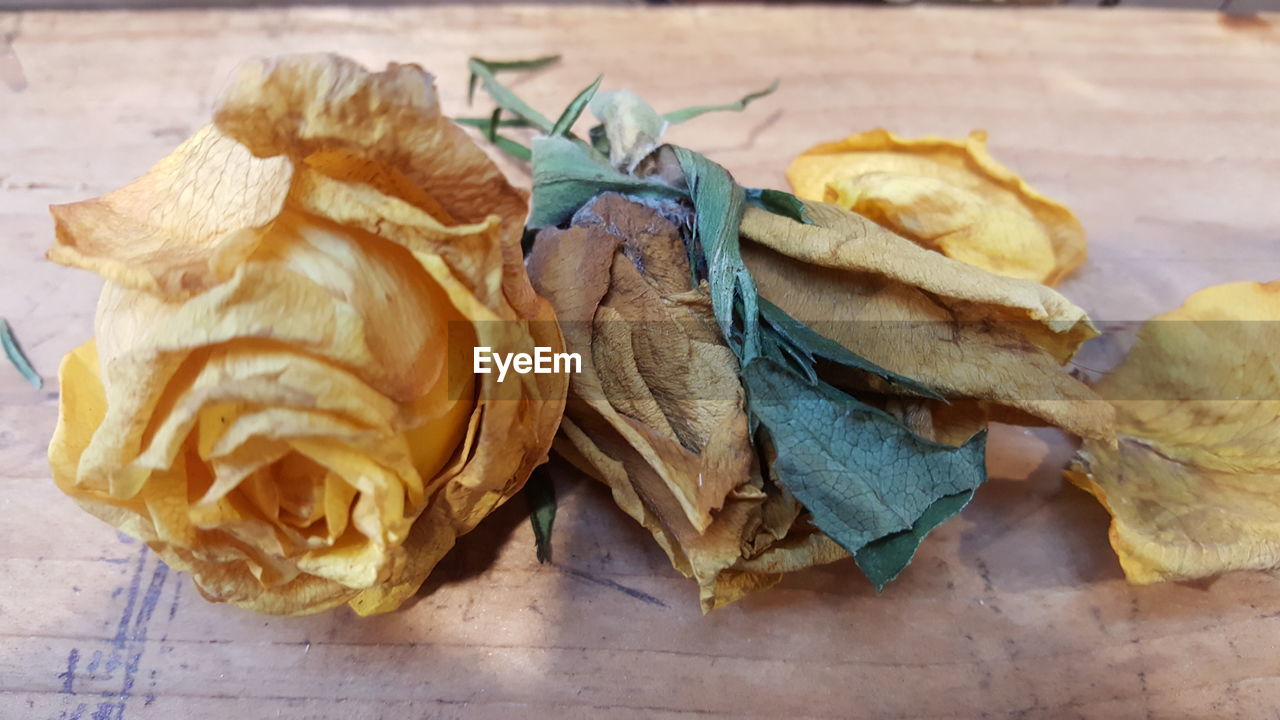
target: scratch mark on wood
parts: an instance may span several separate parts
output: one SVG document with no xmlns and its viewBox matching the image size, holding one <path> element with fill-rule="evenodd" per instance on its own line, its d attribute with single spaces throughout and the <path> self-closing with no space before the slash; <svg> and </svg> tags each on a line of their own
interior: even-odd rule
<svg viewBox="0 0 1280 720">
<path fill-rule="evenodd" d="M 662 607 L 668 607 L 665 602 L 658 598 L 643 592 L 608 579 L 596 577 L 585 572 L 567 568 L 563 568 L 566 573 L 576 578 L 616 590 L 645 603 Z"/>
</svg>

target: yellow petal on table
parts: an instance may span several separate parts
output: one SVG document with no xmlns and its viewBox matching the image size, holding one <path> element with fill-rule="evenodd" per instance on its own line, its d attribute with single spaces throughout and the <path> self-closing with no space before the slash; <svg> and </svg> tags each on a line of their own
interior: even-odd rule
<svg viewBox="0 0 1280 720">
<path fill-rule="evenodd" d="M 1280 359 L 1280 280 L 1268 283 L 1242 282 L 1209 287 L 1190 296 L 1182 307 L 1155 318 L 1142 327 L 1130 355 L 1096 387 L 1117 408 L 1118 447 L 1087 440 L 1067 472 L 1069 479 L 1094 494 L 1112 515 L 1111 543 L 1130 582 L 1141 583 L 1198 578 L 1229 570 L 1280 568 Z"/>
<path fill-rule="evenodd" d="M 742 254 L 762 295 L 797 319 L 882 367 L 926 384 L 951 397 L 973 398 L 1024 416 L 1034 416 L 1080 436 L 1106 438 L 1112 433 L 1113 409 L 1060 367 L 1096 331 L 1082 309 L 1040 283 L 1001 276 L 930 252 L 853 213 L 825 203 L 806 203 L 806 215 L 816 224 L 801 224 L 756 208 L 748 208 L 742 222 Z"/>
<path fill-rule="evenodd" d="M 930 137 L 906 140 L 884 130 L 874 130 L 811 148 L 795 159 L 786 174 L 795 192 L 802 199 L 827 201 L 860 214 L 929 249 L 1000 274 L 1053 284 L 1082 263 L 1086 255 L 1085 232 L 1068 208 L 1038 193 L 986 151 L 986 133 L 976 131 L 964 140 Z"/>
</svg>

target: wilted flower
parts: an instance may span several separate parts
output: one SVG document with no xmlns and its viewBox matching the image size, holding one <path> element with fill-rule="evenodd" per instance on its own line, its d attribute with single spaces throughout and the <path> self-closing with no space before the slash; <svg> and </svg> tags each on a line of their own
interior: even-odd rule
<svg viewBox="0 0 1280 720">
<path fill-rule="evenodd" d="M 754 437 L 737 359 L 718 328 L 705 285 L 695 286 L 680 225 L 688 222 L 687 208 L 603 194 L 580 210 L 567 230 L 544 229 L 535 242 L 529 268 L 536 289 L 558 309 L 568 348 L 584 356 L 584 372 L 573 376 L 557 452 L 610 487 L 619 506 L 651 531 L 679 571 L 698 580 L 705 611 L 777 582 L 782 573 L 838 559 L 849 554 L 815 526 L 811 515 L 777 478 L 772 447 Z M 750 207 L 742 221 L 742 253 L 762 295 L 807 324 L 884 367 L 938 388 L 951 402 L 929 400 L 883 383 L 868 385 L 866 375 L 825 368 L 826 376 L 904 420 L 921 437 L 959 447 L 993 419 L 1057 424 L 1079 434 L 1102 437 L 1110 433 L 1111 409 L 1059 367 L 1094 330 L 1081 310 L 1042 285 L 997 276 L 921 249 L 858 216 L 824 204 L 807 204 L 804 212 L 815 224 L 802 224 Z"/>
<path fill-rule="evenodd" d="M 680 572 L 698 579 L 704 610 L 735 600 L 748 591 L 775 583 L 781 571 L 838 559 L 845 551 L 801 519 L 802 507 L 767 476 L 753 446 L 736 357 L 721 337 L 706 293 L 692 286 L 687 252 L 676 225 L 652 209 L 615 194 L 604 194 L 580 211 L 569 230 L 547 230 L 539 235 L 529 262 L 536 289 L 557 307 L 569 349 L 584 356 L 583 372 L 572 376 L 569 399 L 555 450 L 581 469 L 608 484 L 621 508 L 652 532 Z"/>
<path fill-rule="evenodd" d="M 705 611 L 777 582 L 785 572 L 851 555 L 877 588 L 897 577 L 930 530 L 961 510 L 985 478 L 985 428 L 989 420 L 1058 425 L 1081 436 L 1107 438 L 1112 433 L 1113 410 L 1061 367 L 1095 331 L 1082 310 L 1040 283 L 1001 276 L 923 248 L 854 212 L 775 191 L 743 189 L 722 167 L 690 149 L 660 143 L 666 125 L 716 110 L 740 109 L 768 89 L 733 103 L 659 113 L 630 92 L 594 94 L 600 80 L 583 91 L 555 123 L 527 108 L 493 78 L 495 65 L 473 60 L 473 70 L 503 108 L 546 133 L 532 142 L 533 205 L 527 225 L 538 231 L 528 260 L 534 287 L 557 308 L 568 349 L 583 356 L 583 372 L 573 375 L 556 451 L 610 488 L 619 506 L 650 530 L 678 570 L 697 579 Z M 568 132 L 586 104 L 601 122 L 584 140 Z"/>
<path fill-rule="evenodd" d="M 392 610 L 414 592 L 455 539 L 518 490 L 547 452 L 561 412 L 566 376 L 538 374 L 508 376 L 459 374 L 477 344 L 508 353 L 562 345 L 550 306 L 531 291 L 518 243 L 527 203 L 463 131 L 441 115 L 431 76 L 415 66 L 393 65 L 377 74 L 334 56 L 299 56 L 245 65 L 215 112 L 214 120 L 136 182 L 98 198 L 53 208 L 58 233 L 51 259 L 97 272 L 107 280 L 96 320 L 96 339 L 72 352 L 63 363 L 61 414 L 49 454 L 55 481 L 88 511 L 147 543 L 171 566 L 191 573 L 204 596 L 269 613 L 309 613 L 349 602 L 361 614 Z"/>
</svg>

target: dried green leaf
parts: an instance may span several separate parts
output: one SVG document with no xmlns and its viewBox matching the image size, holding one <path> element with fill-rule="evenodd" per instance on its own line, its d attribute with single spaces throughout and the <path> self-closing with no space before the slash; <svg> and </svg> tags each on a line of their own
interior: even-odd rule
<svg viewBox="0 0 1280 720">
<path fill-rule="evenodd" d="M 957 514 L 965 508 L 974 495 L 973 489 L 945 496 L 935 501 L 919 516 L 910 529 L 891 534 L 863 546 L 855 555 L 856 564 L 872 582 L 878 591 L 898 576 L 912 560 L 920 544 L 926 535 L 939 525 Z"/>
<path fill-rule="evenodd" d="M 498 70 L 515 69 L 533 69 L 527 65 L 542 62 L 537 68 L 554 61 L 547 58 L 530 61 L 517 61 L 527 66 L 518 68 L 513 66 L 519 63 L 497 63 L 472 57 L 467 63 L 471 73 L 470 87 L 474 88 L 477 79 L 482 82 L 485 89 L 499 107 L 527 121 L 534 127 L 545 133 L 549 133 L 553 127 L 552 122 L 521 99 L 512 91 L 496 79 L 495 74 Z"/>
<path fill-rule="evenodd" d="M 757 293 L 754 282 L 741 256 L 738 232 L 745 204 L 745 190 L 734 182 L 726 170 L 699 154 L 680 147 L 671 146 L 684 173 L 690 196 L 696 208 L 694 240 L 701 249 L 706 264 L 713 311 L 726 341 L 740 357 L 751 358 L 759 353 Z M 734 310 L 738 302 L 742 303 L 743 342 L 735 345 Z"/>
<path fill-rule="evenodd" d="M 742 111 L 753 101 L 777 91 L 780 81 L 776 80 L 766 88 L 748 94 L 735 102 L 717 105 L 694 106 L 666 113 L 662 116 L 670 124 L 679 124 L 707 113 L 725 111 Z"/>
<path fill-rule="evenodd" d="M 532 153 L 530 148 L 503 136 L 495 135 L 491 140 L 499 149 L 517 159 L 526 162 L 532 161 Z"/>
<path fill-rule="evenodd" d="M 498 135 L 497 129 L 501 127 L 531 127 L 529 121 L 523 118 L 517 118 L 501 119 L 503 108 L 498 106 L 488 118 L 454 118 L 455 123 L 478 128 L 485 135 L 487 139 L 501 150 L 519 160 L 527 162 L 531 160 L 531 151 L 523 145 L 506 137 Z"/>
<path fill-rule="evenodd" d="M 43 379 L 26 357 L 13 334 L 9 325 L 5 319 L 0 318 L 0 342 L 8 359 L 26 380 L 36 389 L 40 389 L 43 385 Z"/>
<path fill-rule="evenodd" d="M 551 557 L 551 536 L 557 509 L 557 500 L 553 480 L 545 466 L 540 466 L 531 476 L 525 487 L 525 493 L 530 509 L 530 520 L 535 539 L 537 560 L 541 563 L 547 563 Z"/>
<path fill-rule="evenodd" d="M 895 417 L 864 404 L 820 379 L 813 366 L 815 356 L 868 372 L 930 398 L 941 399 L 934 391 L 915 381 L 890 372 L 816 332 L 757 295 L 755 284 L 742 261 L 738 233 L 746 193 L 730 179 L 726 172 L 699 154 L 674 147 L 696 209 L 695 238 L 701 245 L 713 307 L 726 341 L 738 354 L 754 427 L 763 426 L 778 455 L 772 466 L 779 479 L 812 514 L 815 525 L 853 555 L 874 541 L 886 540 L 865 553 L 866 573 L 879 589 L 901 571 L 927 532 L 964 506 L 942 498 L 970 492 L 985 480 L 985 432 L 958 448 L 921 439 Z M 786 199 L 774 197 L 781 205 L 785 212 Z"/>
<path fill-rule="evenodd" d="M 951 502 L 934 507 L 944 497 L 971 492 L 985 480 L 985 431 L 958 448 L 925 440 L 912 433 L 894 417 L 820 382 L 815 383 L 768 359 L 757 358 L 746 363 L 742 370 L 752 412 L 759 417 L 777 454 L 773 467 L 780 480 L 813 515 L 814 524 L 854 556 L 871 543 L 889 537 L 889 547 L 875 547 L 866 558 L 870 577 L 879 587 L 897 574 L 903 554 L 908 562 L 915 549 L 910 539 L 896 537 L 899 532 L 919 532 L 914 544 L 940 521 L 960 510 Z"/>
<path fill-rule="evenodd" d="M 568 136 L 573 125 L 581 115 L 597 91 L 603 80 L 603 75 L 599 75 L 593 83 L 579 93 L 566 108 L 556 122 L 549 134 L 555 136 Z"/>
<path fill-rule="evenodd" d="M 456 124 L 477 128 L 487 135 L 493 125 L 493 116 L 488 117 L 464 117 L 452 118 Z M 497 127 L 531 127 L 529 122 L 521 118 L 506 118 L 497 121 Z"/>
<path fill-rule="evenodd" d="M 781 191 L 766 189 L 750 188 L 745 190 L 748 203 L 772 213 L 786 217 L 801 223 L 812 224 L 805 214 L 805 206 L 802 200 L 791 194 Z"/>
<path fill-rule="evenodd" d="M 530 59 L 511 61 L 495 61 L 472 57 L 468 64 L 476 63 L 483 67 L 490 76 L 495 75 L 499 72 L 520 71 L 534 71 L 558 62 L 561 57 L 559 54 Z M 468 90 L 468 104 L 473 102 L 476 85 L 480 77 L 473 68 L 469 79 Z"/>
<path fill-rule="evenodd" d="M 645 179 L 622 173 L 615 169 L 607 158 L 581 142 L 558 136 L 533 138 L 532 147 L 533 183 L 532 206 L 527 226 L 535 229 L 559 225 L 569 220 L 575 212 L 598 194 L 609 191 L 617 192 L 636 197 L 656 199 L 670 199 L 683 197 L 683 191 L 655 180 Z"/>
<path fill-rule="evenodd" d="M 490 121 L 486 130 L 486 137 L 491 142 L 495 142 L 497 138 L 497 131 L 503 110 L 501 107 L 496 107 L 491 114 Z"/>
</svg>

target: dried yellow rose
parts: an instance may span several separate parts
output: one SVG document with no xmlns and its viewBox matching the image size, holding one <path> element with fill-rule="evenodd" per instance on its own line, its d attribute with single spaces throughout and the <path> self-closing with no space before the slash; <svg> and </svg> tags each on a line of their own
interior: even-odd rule
<svg viewBox="0 0 1280 720">
<path fill-rule="evenodd" d="M 1280 371 L 1275 350 L 1280 347 L 1280 280 L 1267 283 L 1241 282 L 1209 287 L 1190 296 L 1182 307 L 1146 322 L 1127 358 L 1097 385 L 1097 390 L 1117 407 L 1118 445 L 1087 441 L 1066 474 L 1073 482 L 1094 494 L 1113 516 L 1109 538 L 1129 581 L 1139 584 L 1204 577 L 1229 570 L 1280 568 Z"/>
<path fill-rule="evenodd" d="M 544 460 L 562 410 L 567 376 L 541 374 L 471 375 L 470 359 L 476 344 L 511 353 L 563 345 L 551 309 L 529 286 L 518 245 L 527 201 L 458 127 L 441 115 L 431 76 L 414 65 L 394 65 L 378 74 L 335 56 L 295 56 L 245 65 L 215 111 L 214 120 L 136 182 L 98 198 L 53 208 L 58 240 L 49 255 L 54 261 L 95 271 L 106 279 L 92 340 L 63 360 L 60 420 L 49 451 L 55 482 L 85 509 L 151 546 L 167 564 L 190 573 L 204 596 L 269 613 L 309 613 L 347 603 L 363 614 L 392 610 L 413 593 L 454 540 L 519 489 L 535 465 Z"/>
<path fill-rule="evenodd" d="M 1086 255 L 1085 232 L 1068 208 L 1038 193 L 986 151 L 986 133 L 974 132 L 964 141 L 935 137 L 904 139 L 884 130 L 874 130 L 810 148 L 794 160 L 786 175 L 797 195 L 804 199 L 826 201 L 856 212 L 929 249 L 1000 274 L 1053 284 L 1082 263 Z"/>
</svg>

